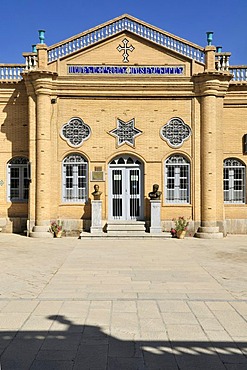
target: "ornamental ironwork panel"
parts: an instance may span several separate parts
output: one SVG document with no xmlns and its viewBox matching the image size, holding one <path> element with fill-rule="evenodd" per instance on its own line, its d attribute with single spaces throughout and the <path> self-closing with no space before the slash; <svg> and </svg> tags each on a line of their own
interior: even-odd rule
<svg viewBox="0 0 247 370">
<path fill-rule="evenodd" d="M 87 163 L 87 160 L 85 158 L 78 154 L 70 154 L 72 155 L 68 155 L 64 160 L 63 163 L 68 164 L 83 163 Z"/>
<path fill-rule="evenodd" d="M 227 158 L 229 159 L 225 159 L 224 162 L 224 167 L 245 167 L 243 163 L 239 160 L 235 158 Z"/>
<path fill-rule="evenodd" d="M 89 126 L 83 122 L 83 120 L 77 117 L 76 117 L 69 119 L 69 122 L 63 125 L 60 134 L 63 139 L 66 140 L 69 145 L 73 147 L 78 147 L 82 145 L 84 141 L 88 139 L 89 138 L 91 134 L 91 130 Z"/>
<path fill-rule="evenodd" d="M 135 144 L 135 138 L 141 134 L 143 132 L 133 126 L 135 126 L 135 120 L 133 117 L 130 121 L 126 122 L 122 121 L 121 119 L 117 119 L 117 128 L 109 132 L 111 135 L 117 138 L 117 146 L 121 146 L 125 143 L 133 147 Z"/>
<path fill-rule="evenodd" d="M 192 132 L 190 127 L 181 119 L 176 117 L 177 118 L 172 118 L 167 124 L 162 127 L 160 132 L 162 139 L 164 139 L 171 147 L 176 148 L 182 146 L 183 142 L 189 138 L 191 136 Z"/>
<path fill-rule="evenodd" d="M 187 164 L 190 162 L 187 159 L 180 155 L 172 155 L 174 156 L 170 156 L 166 161 L 166 164 L 171 164 L 176 165 L 183 164 Z"/>
<path fill-rule="evenodd" d="M 12 158 L 9 162 L 9 164 L 16 165 L 28 164 L 29 162 L 29 160 L 27 158 L 23 157 L 14 157 L 16 158 Z"/>
</svg>

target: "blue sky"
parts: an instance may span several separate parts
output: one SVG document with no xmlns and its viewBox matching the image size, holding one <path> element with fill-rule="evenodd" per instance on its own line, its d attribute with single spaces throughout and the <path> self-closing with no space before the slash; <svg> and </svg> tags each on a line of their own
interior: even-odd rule
<svg viewBox="0 0 247 370">
<path fill-rule="evenodd" d="M 49 46 L 125 13 L 129 14 L 155 26 L 202 46 L 206 46 L 206 31 L 214 31 L 213 44 L 217 46 L 222 46 L 224 51 L 228 51 L 232 53 L 230 65 L 247 65 L 247 29 L 246 25 L 247 11 L 247 0 L 169 0 L 126 0 L 122 1 L 116 0 L 93 0 L 89 1 L 79 0 L 14 0 L 10 1 L 1 0 L 0 45 L 0 63 L 24 63 L 23 52 L 31 51 L 31 45 L 38 42 L 38 29 L 46 29 L 45 42 Z"/>
</svg>

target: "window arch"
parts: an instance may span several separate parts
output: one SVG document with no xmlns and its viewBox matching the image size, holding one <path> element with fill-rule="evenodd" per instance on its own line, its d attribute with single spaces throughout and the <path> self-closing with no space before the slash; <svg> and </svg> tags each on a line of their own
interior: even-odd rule
<svg viewBox="0 0 247 370">
<path fill-rule="evenodd" d="M 228 158 L 224 160 L 224 169 L 223 167 L 224 175 L 224 203 L 245 203 L 246 195 L 246 186 L 245 182 L 246 174 L 246 166 L 239 160 L 235 158 Z"/>
<path fill-rule="evenodd" d="M 186 203 L 186 204 L 190 203 L 190 162 L 186 158 L 181 155 L 173 155 L 168 157 L 165 163 L 165 197 L 166 203 Z"/>
<path fill-rule="evenodd" d="M 29 190 L 29 162 L 27 158 L 21 157 L 15 157 L 8 162 L 7 169 L 8 188 L 7 189 L 7 200 L 13 202 L 28 202 Z"/>
<path fill-rule="evenodd" d="M 88 161 L 82 155 L 74 153 L 69 155 L 64 158 L 62 166 L 63 166 L 63 200 L 65 202 L 75 202 L 81 203 L 86 201 L 88 196 Z"/>
</svg>

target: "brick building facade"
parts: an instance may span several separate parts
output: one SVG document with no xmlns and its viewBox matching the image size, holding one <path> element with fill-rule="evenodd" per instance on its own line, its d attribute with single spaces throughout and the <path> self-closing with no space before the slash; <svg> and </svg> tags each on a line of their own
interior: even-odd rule
<svg viewBox="0 0 247 370">
<path fill-rule="evenodd" d="M 150 221 L 150 204 L 148 196 L 155 182 L 162 192 L 161 217 L 163 229 L 170 229 L 173 217 L 184 216 L 191 219 L 189 233 L 193 236 L 200 226 L 198 235 L 204 237 L 215 235 L 219 237 L 228 233 L 247 233 L 246 177 L 247 153 L 246 135 L 247 97 L 247 66 L 230 66 L 230 55 L 211 45 L 211 35 L 208 33 L 208 45 L 204 48 L 177 37 L 128 15 L 124 15 L 104 24 L 50 47 L 44 43 L 44 32 L 40 31 L 40 43 L 35 46 L 32 52 L 23 54 L 26 59 L 26 65 L 0 65 L 0 150 L 1 154 L 0 177 L 0 226 L 3 232 L 20 232 L 27 229 L 31 236 L 43 236 L 53 219 L 62 219 L 67 235 L 89 229 L 91 222 L 91 208 L 90 203 L 95 184 L 99 185 L 101 191 L 103 227 L 109 220 L 130 221 L 144 220 L 148 229 Z"/>
</svg>

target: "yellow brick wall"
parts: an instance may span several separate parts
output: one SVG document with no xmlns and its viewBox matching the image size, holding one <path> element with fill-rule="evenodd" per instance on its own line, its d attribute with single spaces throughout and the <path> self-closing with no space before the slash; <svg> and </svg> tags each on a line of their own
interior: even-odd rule
<svg viewBox="0 0 247 370">
<path fill-rule="evenodd" d="M 237 101 L 233 104 L 229 105 L 230 99 L 226 99 L 227 103 L 228 103 L 224 109 L 223 120 L 223 137 L 224 159 L 229 158 L 236 158 L 244 163 L 247 169 L 247 155 L 243 153 L 243 147 L 242 143 L 243 137 L 247 132 L 247 112 L 246 101 L 244 105 L 242 101 Z M 225 219 L 247 219 L 247 206 L 242 204 L 233 204 L 235 205 L 225 204 Z M 242 94 L 238 96 L 234 97 L 239 99 L 238 100 L 242 98 Z"/>
<path fill-rule="evenodd" d="M 180 150 L 175 150 L 169 147 L 167 143 L 160 138 L 160 130 L 171 118 L 179 116 L 191 127 L 191 109 L 192 103 L 191 99 L 176 100 L 164 99 L 160 100 L 142 99 L 135 100 L 131 99 L 58 99 L 56 108 L 57 114 L 53 124 L 53 142 L 58 143 L 58 147 L 53 146 L 53 158 L 57 158 L 57 163 L 53 164 L 54 168 L 52 177 L 55 182 L 54 191 L 54 198 L 59 198 L 59 212 L 55 208 L 55 203 L 53 206 L 53 214 L 59 213 L 65 217 L 81 216 L 82 210 L 81 205 L 75 205 L 71 206 L 62 204 L 61 199 L 61 187 L 60 183 L 62 175 L 61 170 L 61 164 L 64 157 L 70 153 L 78 152 L 84 155 L 89 161 L 89 170 L 93 171 L 95 166 L 101 166 L 106 174 L 106 182 L 99 183 L 102 193 L 102 201 L 108 194 L 108 176 L 107 178 L 108 164 L 112 158 L 120 154 L 127 153 L 135 155 L 143 161 L 144 165 L 145 180 L 144 187 L 145 198 L 151 190 L 154 183 L 158 183 L 162 192 L 164 191 L 164 160 L 169 156 L 176 153 L 186 154 L 189 159 L 192 155 L 192 147 L 191 138 L 184 143 Z M 80 117 L 92 130 L 90 138 L 84 142 L 82 146 L 76 149 L 69 147 L 66 141 L 56 135 L 67 121 L 73 117 Z M 116 128 L 117 118 L 126 122 L 135 117 L 135 127 L 142 131 L 142 134 L 135 139 L 135 147 L 133 148 L 125 144 L 119 147 L 117 147 L 115 138 L 108 133 Z M 174 217 L 174 211 L 178 215 L 182 213 L 191 216 L 191 207 L 185 206 L 175 210 L 172 206 L 163 207 L 162 214 L 162 218 L 170 218 Z M 107 202 L 103 200 L 103 214 L 107 217 Z M 96 182 L 90 182 L 89 189 L 89 195 L 93 190 L 93 186 Z"/>
<path fill-rule="evenodd" d="M 7 163 L 14 157 L 20 156 L 23 157 L 28 157 L 28 120 L 27 97 L 25 85 L 23 81 L 16 83 L 4 83 L 0 84 L 0 151 L 1 155 L 0 168 L 0 178 L 3 182 L 3 184 L 0 188 L 0 218 L 27 217 L 27 204 L 22 203 L 14 204 L 7 202 Z"/>
</svg>

